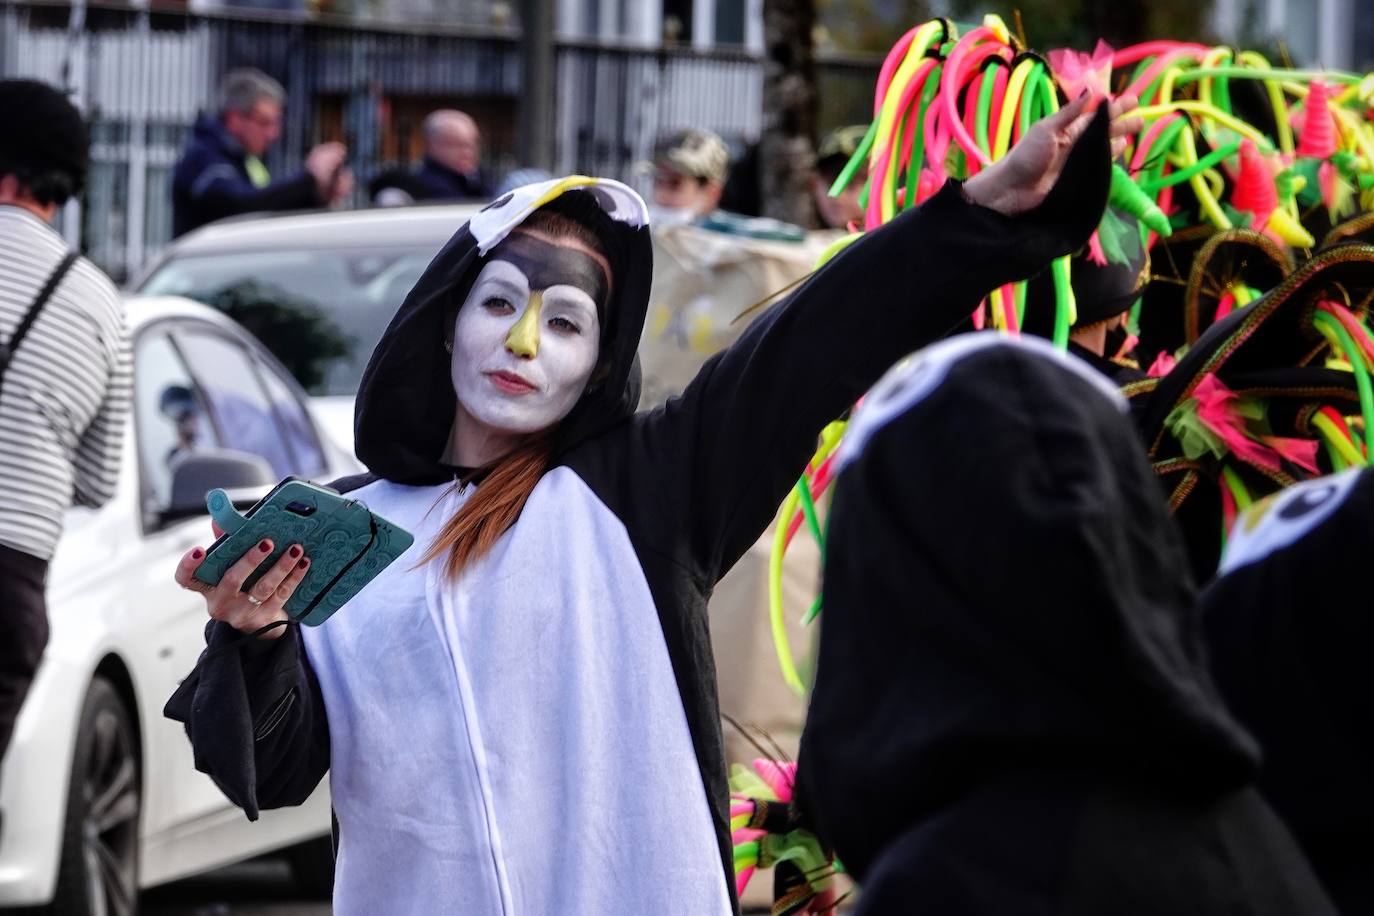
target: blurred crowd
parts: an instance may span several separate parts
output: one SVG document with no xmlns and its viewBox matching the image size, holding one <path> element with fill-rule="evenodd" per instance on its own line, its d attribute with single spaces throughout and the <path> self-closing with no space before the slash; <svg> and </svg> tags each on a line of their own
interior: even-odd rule
<svg viewBox="0 0 1374 916">
<path fill-rule="evenodd" d="M 346 146 L 334 140 L 312 147 L 297 173 L 279 177 L 270 174 L 263 160 L 281 134 L 286 94 L 281 84 L 255 68 L 231 70 L 222 83 L 217 111 L 204 115 L 194 126 L 192 136 L 176 166 L 173 180 L 174 236 L 180 236 L 211 221 L 238 214 L 329 207 L 349 199 L 355 186 Z M 757 145 L 747 148 L 735 169 L 725 140 L 710 130 L 690 128 L 659 138 L 650 160 L 639 164 L 637 171 L 652 177 L 652 217 L 656 226 L 696 224 L 727 232 L 783 238 L 799 238 L 802 228 L 761 219 L 757 186 Z M 367 198 L 373 206 L 400 206 L 429 201 L 488 201 L 520 186 L 552 178 L 551 174 L 538 168 L 517 168 L 496 181 L 482 163 L 482 132 L 476 120 L 462 110 L 433 110 L 423 122 L 421 159 L 417 166 L 394 166 L 384 169 L 367 184 Z M 828 195 L 829 188 L 864 136 L 863 125 L 845 127 L 828 134 L 819 145 L 812 182 L 816 226 L 841 230 L 862 221 L 858 198 L 863 175 L 836 198 Z"/>
</svg>

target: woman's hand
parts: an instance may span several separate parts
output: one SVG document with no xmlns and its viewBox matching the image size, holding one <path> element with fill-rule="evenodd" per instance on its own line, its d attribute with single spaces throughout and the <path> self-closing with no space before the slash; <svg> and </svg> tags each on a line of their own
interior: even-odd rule
<svg viewBox="0 0 1374 916">
<path fill-rule="evenodd" d="M 193 574 L 206 557 L 205 549 L 196 546 L 181 559 L 175 574 L 175 581 L 184 588 L 199 592 L 206 598 L 210 618 L 223 621 L 241 632 L 249 633 L 274 622 L 289 619 L 284 606 L 307 573 L 310 562 L 300 545 L 294 545 L 246 592 L 239 591 L 244 582 L 271 554 L 273 547 L 271 540 L 264 540 L 251 548 L 226 571 L 217 585 L 212 587 L 195 578 Z M 277 639 L 284 631 L 285 627 L 278 627 L 258 637 L 265 639 Z"/>
<path fill-rule="evenodd" d="M 1086 93 L 1050 116 L 1034 124 L 1006 155 L 965 182 L 964 189 L 969 199 L 1011 217 L 1033 209 L 1044 200 L 1057 181 L 1067 161 L 1069 153 L 1091 122 L 1102 96 L 1092 97 Z M 1143 130 L 1142 118 L 1128 114 L 1139 106 L 1135 96 L 1123 96 L 1110 103 L 1112 154 L 1117 155 L 1125 148 L 1127 135 Z"/>
</svg>

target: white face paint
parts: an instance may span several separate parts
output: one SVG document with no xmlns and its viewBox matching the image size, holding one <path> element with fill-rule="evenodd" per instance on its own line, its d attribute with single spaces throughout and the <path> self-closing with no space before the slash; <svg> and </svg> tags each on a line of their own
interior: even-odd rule
<svg viewBox="0 0 1374 916">
<path fill-rule="evenodd" d="M 527 276 L 510 261 L 494 260 L 482 269 L 456 317 L 451 374 L 460 414 L 454 436 L 464 438 L 521 435 L 547 430 L 568 415 L 584 393 L 599 355 L 600 327 L 595 303 L 585 290 L 561 283 L 532 294 Z"/>
</svg>

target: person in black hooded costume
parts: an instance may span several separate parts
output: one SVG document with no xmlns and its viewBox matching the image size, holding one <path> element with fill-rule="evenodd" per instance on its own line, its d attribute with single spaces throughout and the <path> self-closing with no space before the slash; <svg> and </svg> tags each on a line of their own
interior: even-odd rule
<svg viewBox="0 0 1374 916">
<path fill-rule="evenodd" d="M 1374 628 L 1367 601 L 1368 582 L 1359 571 L 1374 547 L 1374 469 L 1357 468 L 1294 485 L 1258 503 L 1237 519 L 1223 555 L 1220 572 L 1202 595 L 1203 618 L 1213 675 L 1230 708 L 1259 742 L 1264 756 L 1258 787 L 1292 830 L 1343 914 L 1374 914 L 1374 798 L 1369 775 L 1374 768 L 1374 710 L 1368 690 L 1368 655 Z"/>
<path fill-rule="evenodd" d="M 1073 259 L 1070 277 L 1076 305 L 1076 322 L 1070 330 L 1068 351 L 1091 365 L 1121 387 L 1146 379 L 1140 368 L 1124 361 L 1123 349 L 1128 350 L 1129 314 L 1138 301 L 1149 279 L 1150 255 L 1139 236 L 1139 225 L 1135 219 L 1109 206 L 1098 229 L 1099 243 Z M 1053 338 L 1055 311 L 1055 289 L 1051 272 L 1047 271 L 1031 279 L 1027 286 L 1023 332 L 1047 339 Z"/>
<path fill-rule="evenodd" d="M 937 344 L 891 372 L 865 399 L 842 446 L 827 543 L 818 670 L 798 762 L 798 786 L 804 809 L 861 888 L 857 914 L 936 913 L 946 916 L 1128 916 L 1188 914 L 1324 916 L 1335 912 L 1292 839 L 1253 787 L 1258 755 L 1253 741 L 1228 715 L 1206 671 L 1193 590 L 1182 544 L 1166 513 L 1120 394 L 1099 374 L 1040 340 L 977 334 Z"/>
<path fill-rule="evenodd" d="M 356 452 L 371 474 L 337 486 L 415 535 L 415 545 L 320 628 L 277 628 L 239 649 L 236 640 L 285 621 L 282 608 L 309 561 L 293 548 L 246 594 L 238 587 L 273 545 L 249 553 L 206 596 L 212 618 L 202 661 L 169 702 L 166 714 L 185 723 L 198 766 L 247 812 L 303 802 L 327 771 L 339 830 L 335 913 L 726 913 L 735 908 L 727 787 L 706 609 L 713 585 L 765 529 L 827 422 L 844 412 L 901 354 L 947 334 L 993 286 L 1026 277 L 1086 241 L 1106 205 L 1110 135 L 1140 128 L 1138 118 L 1110 119 L 1084 97 L 1032 128 L 1004 160 L 865 236 L 711 360 L 681 397 L 639 415 L 636 352 L 649 296 L 651 250 L 643 200 L 619 183 L 577 177 L 518 189 L 473 218 L 441 251 L 406 299 L 373 354 L 357 397 Z M 176 577 L 190 588 L 203 550 L 185 556 Z"/>
</svg>

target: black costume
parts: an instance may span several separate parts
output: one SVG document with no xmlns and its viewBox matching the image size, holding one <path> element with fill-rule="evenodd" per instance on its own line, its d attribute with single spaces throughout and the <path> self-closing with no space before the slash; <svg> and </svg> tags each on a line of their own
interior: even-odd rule
<svg viewBox="0 0 1374 916">
<path fill-rule="evenodd" d="M 998 916 L 1025 914 L 1330 914 L 1334 911 L 1287 831 L 1252 786 L 1258 756 L 1253 742 L 1227 714 L 1205 670 L 1193 590 L 1183 551 L 1120 398 L 1100 376 L 1037 341 L 973 335 L 933 347 L 877 385 L 850 426 L 831 516 L 818 673 L 799 758 L 798 785 L 819 832 L 862 886 L 859 914 L 922 912 Z"/>
<path fill-rule="evenodd" d="M 1374 912 L 1374 792 L 1368 777 L 1374 766 L 1374 706 L 1366 685 L 1367 657 L 1374 624 L 1364 597 L 1368 584 L 1359 567 L 1374 547 L 1374 472 L 1361 469 L 1302 483 L 1282 491 L 1237 520 L 1219 574 L 1203 595 L 1203 612 L 1213 675 L 1229 706 L 1260 743 L 1264 757 L 1258 786 L 1292 830 L 1341 911 L 1349 916 Z"/>
<path fill-rule="evenodd" d="M 173 237 L 178 237 L 215 220 L 251 212 L 293 210 L 317 207 L 323 203 L 314 177 L 304 170 L 288 178 L 276 180 L 261 188 L 253 183 L 247 164 L 247 155 L 239 143 L 228 133 L 219 117 L 207 115 L 200 118 L 193 127 L 192 138 L 175 166 L 172 183 Z"/>
<path fill-rule="evenodd" d="M 491 182 L 483 172 L 461 173 L 426 156 L 414 177 L 423 190 L 423 200 L 489 200 L 493 193 Z"/>
</svg>

